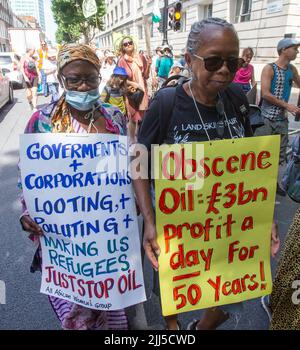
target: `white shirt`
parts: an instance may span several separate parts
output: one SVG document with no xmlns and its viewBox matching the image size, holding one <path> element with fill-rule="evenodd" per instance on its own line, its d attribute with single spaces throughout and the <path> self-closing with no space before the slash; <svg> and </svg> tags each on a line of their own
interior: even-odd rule
<svg viewBox="0 0 300 350">
<path fill-rule="evenodd" d="M 113 74 L 113 71 L 116 66 L 114 63 L 112 65 L 106 64 L 104 64 L 100 71 L 100 72 L 102 79 L 100 85 L 99 84 L 99 89 L 100 93 L 101 93 L 109 79 L 110 79 L 112 74 Z"/>
<path fill-rule="evenodd" d="M 58 83 L 57 74 L 57 62 L 55 61 L 51 61 L 47 59 L 44 59 L 42 69 L 46 71 L 49 70 L 53 71 L 54 69 L 55 71 L 56 72 L 49 74 L 46 75 L 47 79 L 47 83 Z"/>
</svg>

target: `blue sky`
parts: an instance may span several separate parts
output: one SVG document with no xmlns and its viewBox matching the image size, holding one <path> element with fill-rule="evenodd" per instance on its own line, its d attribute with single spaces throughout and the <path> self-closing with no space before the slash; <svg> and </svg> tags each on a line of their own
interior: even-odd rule
<svg viewBox="0 0 300 350">
<path fill-rule="evenodd" d="M 46 29 L 46 33 L 47 37 L 52 41 L 53 44 L 55 41 L 55 32 L 57 28 L 57 26 L 55 22 L 54 21 L 51 9 L 51 4 L 52 0 L 44 0 L 45 14 Z"/>
</svg>

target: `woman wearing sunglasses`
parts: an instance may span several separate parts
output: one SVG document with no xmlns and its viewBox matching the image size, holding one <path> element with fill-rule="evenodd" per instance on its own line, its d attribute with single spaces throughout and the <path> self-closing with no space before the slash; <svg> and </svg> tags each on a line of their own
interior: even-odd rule
<svg viewBox="0 0 300 350">
<path fill-rule="evenodd" d="M 239 117 L 235 106 L 226 94 L 228 87 L 240 66 L 241 61 L 239 57 L 239 39 L 233 26 L 224 20 L 216 18 L 210 18 L 193 24 L 188 39 L 185 57 L 187 65 L 191 73 L 192 78 L 181 85 L 174 87 L 168 87 L 159 91 L 146 113 L 138 135 L 138 142 L 146 146 L 149 151 L 152 144 L 166 143 L 170 144 L 203 141 L 221 139 L 239 138 L 252 135 L 251 127 L 247 119 Z M 133 180 L 139 206 L 144 218 L 144 249 L 154 269 L 158 270 L 158 263 L 155 256 L 159 254 L 160 249 L 156 239 L 155 217 L 151 199 L 149 180 Z M 203 317 L 199 320 L 195 320 L 187 327 L 191 329 L 215 329 L 223 322 L 229 318 L 229 313 L 240 313 L 240 305 L 235 304 L 206 310 Z M 174 330 L 180 328 L 176 315 L 166 317 L 167 329 Z M 167 114 L 170 109 L 169 121 L 165 123 L 164 137 L 161 139 L 160 116 L 160 110 Z M 245 100 L 246 110 L 248 105 L 246 98 L 242 91 L 237 88 L 240 99 Z M 167 99 L 162 97 L 168 93 L 173 90 L 174 98 Z M 168 101 L 172 107 L 167 105 L 162 107 L 163 101 Z"/>
<path fill-rule="evenodd" d="M 127 106 L 128 115 L 129 119 L 129 133 L 132 138 L 135 139 L 137 132 L 139 122 L 143 119 L 144 114 L 148 107 L 149 100 L 146 81 L 149 77 L 150 69 L 152 61 L 150 57 L 146 59 L 144 55 L 141 55 L 136 52 L 136 49 L 132 37 L 127 36 L 122 39 L 120 43 L 119 50 L 121 56 L 118 62 L 118 66 L 123 68 L 127 71 L 128 78 L 127 82 L 129 87 L 143 91 L 144 95 L 138 107 L 129 102 Z"/>
</svg>

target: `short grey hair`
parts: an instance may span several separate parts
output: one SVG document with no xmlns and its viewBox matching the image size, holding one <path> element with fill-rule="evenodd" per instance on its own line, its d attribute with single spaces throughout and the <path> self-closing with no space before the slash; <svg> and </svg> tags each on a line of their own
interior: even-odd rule
<svg viewBox="0 0 300 350">
<path fill-rule="evenodd" d="M 187 52 L 191 54 L 196 54 L 196 53 L 203 42 L 203 40 L 201 36 L 206 27 L 210 25 L 214 25 L 219 26 L 223 28 L 227 28 L 231 30 L 237 35 L 237 33 L 233 25 L 225 20 L 218 18 L 211 17 L 213 18 L 208 18 L 201 21 L 195 22 L 192 26 L 189 34 L 187 43 L 186 48 L 187 46 Z"/>
</svg>

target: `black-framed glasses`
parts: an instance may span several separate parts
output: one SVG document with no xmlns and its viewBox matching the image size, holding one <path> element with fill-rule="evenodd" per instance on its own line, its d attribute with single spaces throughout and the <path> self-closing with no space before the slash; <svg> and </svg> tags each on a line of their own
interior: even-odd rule
<svg viewBox="0 0 300 350">
<path fill-rule="evenodd" d="M 225 59 L 220 56 L 201 57 L 195 54 L 194 55 L 195 57 L 203 61 L 204 62 L 204 66 L 207 71 L 213 72 L 219 70 L 224 64 L 224 62 L 226 62 L 228 69 L 231 73 L 236 73 L 237 70 L 241 67 L 244 62 L 243 58 L 237 57 L 233 57 Z"/>
<path fill-rule="evenodd" d="M 124 47 L 132 46 L 133 45 L 133 41 L 129 41 L 124 43 L 123 44 Z"/>
<path fill-rule="evenodd" d="M 81 86 L 84 82 L 89 86 L 93 88 L 97 88 L 101 81 L 101 77 L 99 74 L 98 76 L 94 75 L 86 78 L 83 78 L 79 76 L 62 76 L 63 79 L 68 87 L 73 88 L 77 88 Z"/>
</svg>

